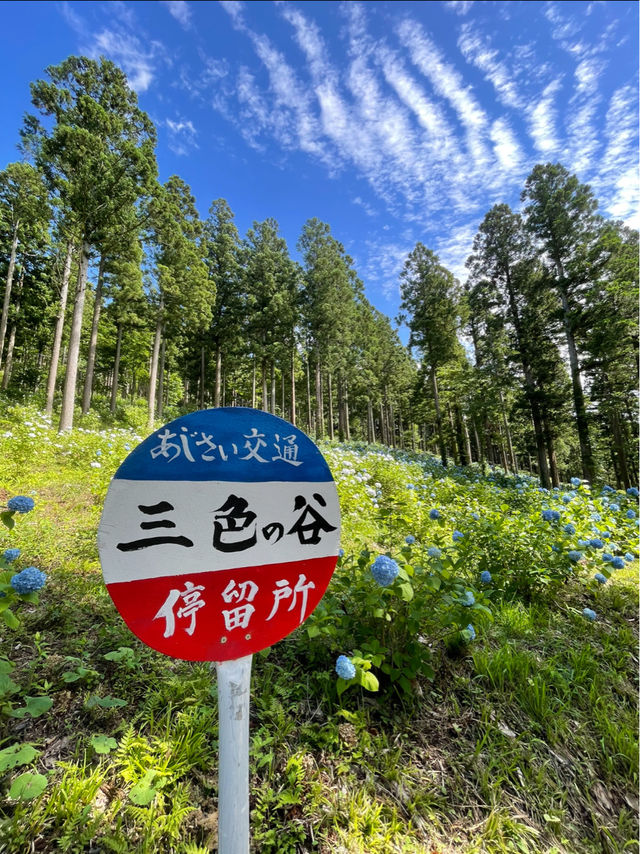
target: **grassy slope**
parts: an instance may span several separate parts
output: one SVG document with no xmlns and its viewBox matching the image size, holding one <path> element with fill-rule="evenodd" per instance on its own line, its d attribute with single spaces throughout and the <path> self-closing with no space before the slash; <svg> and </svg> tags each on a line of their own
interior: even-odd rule
<svg viewBox="0 0 640 854">
<path fill-rule="evenodd" d="M 569 584 L 552 601 L 504 602 L 496 606 L 495 620 L 459 660 L 438 655 L 435 680 L 418 684 L 413 704 L 384 695 L 347 693 L 338 705 L 332 655 L 299 632 L 254 661 L 252 697 L 252 834 L 256 852 L 386 852 L 611 852 L 637 850 L 637 562 L 595 593 L 577 582 Z M 0 629 L 0 652 L 17 664 L 12 676 L 27 696 L 49 695 L 55 702 L 50 712 L 35 719 L 0 718 L 0 749 L 16 742 L 32 744 L 41 752 L 32 767 L 50 778 L 43 796 L 22 805 L 6 796 L 11 782 L 24 768 L 0 775 L 0 852 L 52 851 L 203 852 L 214 849 L 216 834 L 216 704 L 209 667 L 170 660 L 142 646 L 125 628 L 103 586 L 95 546 L 95 532 L 108 480 L 134 440 L 126 433 L 77 432 L 61 439 L 24 413 L 0 435 L 0 480 L 5 496 L 35 491 L 37 506 L 0 544 L 20 546 L 24 560 L 47 571 L 49 579 L 38 606 L 22 606 L 20 630 Z M 352 476 L 339 477 L 344 517 L 344 546 L 347 552 L 375 542 L 379 535 L 370 501 Z M 394 480 L 419 482 L 422 473 L 405 460 L 393 462 L 330 451 L 332 465 L 367 466 L 392 490 Z M 134 805 L 128 794 L 151 767 L 157 774 L 149 781 L 158 793 L 148 806 Z M 476 497 L 461 484 L 436 484 L 463 504 Z M 114 738 L 118 745 L 107 754 L 97 753 L 90 740 L 99 733 Z M 124 699 L 125 706 L 90 708 L 94 696 Z M 415 530 L 424 529 L 424 513 L 414 504 L 407 512 Z M 591 625 L 579 615 L 585 604 L 593 608 L 596 596 L 599 620 Z M 123 646 L 133 650 L 117 662 L 103 657 Z M 79 665 L 89 671 L 74 681 L 67 681 Z"/>
</svg>

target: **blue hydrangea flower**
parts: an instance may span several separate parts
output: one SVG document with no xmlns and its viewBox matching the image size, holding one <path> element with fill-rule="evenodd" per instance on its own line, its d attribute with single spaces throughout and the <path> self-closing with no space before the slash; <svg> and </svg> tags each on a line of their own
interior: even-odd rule
<svg viewBox="0 0 640 854">
<path fill-rule="evenodd" d="M 560 520 L 560 515 L 559 511 L 548 509 L 541 511 L 542 520 L 547 521 L 551 522 Z"/>
<path fill-rule="evenodd" d="M 34 501 L 31 497 L 19 495 L 13 497 L 9 500 L 7 505 L 9 510 L 21 513 L 26 513 L 32 511 L 35 505 Z"/>
<path fill-rule="evenodd" d="M 415 541 L 415 537 L 413 535 L 409 535 L 405 537 L 405 541 L 408 545 L 412 545 Z"/>
<path fill-rule="evenodd" d="M 632 562 L 635 560 L 635 556 L 632 553 L 629 552 L 625 553 L 624 557 L 627 562 Z"/>
<path fill-rule="evenodd" d="M 617 512 L 620 510 L 620 506 L 618 504 L 614 503 L 613 503 L 609 505 L 609 510 L 611 510 L 613 512 Z"/>
<path fill-rule="evenodd" d="M 583 555 L 581 551 L 576 550 L 568 551 L 568 556 L 570 560 L 577 563 L 582 559 Z"/>
<path fill-rule="evenodd" d="M 563 529 L 565 533 L 572 535 L 575 534 L 575 527 L 573 524 L 569 523 L 570 524 L 565 525 Z"/>
<path fill-rule="evenodd" d="M 470 639 L 471 641 L 475 640 L 476 636 L 476 632 L 472 624 L 468 624 L 466 628 L 466 629 L 470 634 Z"/>
<path fill-rule="evenodd" d="M 563 503 L 567 504 L 571 502 L 572 498 L 573 497 L 569 494 L 564 494 L 562 497 L 562 499 Z"/>
<path fill-rule="evenodd" d="M 602 538 L 606 539 L 610 539 L 612 535 L 610 531 L 605 531 L 601 533 Z"/>
<path fill-rule="evenodd" d="M 430 509 L 429 515 L 430 519 L 435 520 L 439 519 L 441 516 L 440 512 L 436 509 L 435 508 L 431 510 Z"/>
<path fill-rule="evenodd" d="M 485 583 L 489 583 L 492 581 L 492 577 L 491 573 L 487 570 L 485 570 L 481 572 L 480 577 L 481 582 Z"/>
<path fill-rule="evenodd" d="M 582 612 L 583 615 L 587 620 L 591 621 L 595 621 L 596 619 L 596 614 L 593 610 L 588 608 L 584 608 Z"/>
<path fill-rule="evenodd" d="M 621 569 L 625 567 L 625 562 L 623 558 L 619 556 L 615 556 L 611 562 L 611 566 L 615 569 Z"/>
<path fill-rule="evenodd" d="M 588 546 L 589 545 L 589 541 L 587 540 L 581 539 L 579 540 L 578 541 L 578 545 L 580 548 L 584 548 Z"/>
<path fill-rule="evenodd" d="M 595 512 L 591 514 L 592 521 L 599 522 L 601 521 L 601 516 L 599 513 Z"/>
<path fill-rule="evenodd" d="M 414 484 L 410 483 L 406 485 L 407 490 L 408 489 L 411 490 L 415 489 L 415 488 Z"/>
<path fill-rule="evenodd" d="M 580 486 L 581 482 L 580 478 L 574 477 L 570 480 L 571 485 L 576 488 Z"/>
<path fill-rule="evenodd" d="M 631 487 L 626 490 L 627 494 L 632 497 L 637 498 L 639 497 L 639 491 L 636 487 Z"/>
<path fill-rule="evenodd" d="M 371 572 L 374 579 L 381 587 L 386 587 L 392 584 L 395 580 L 399 572 L 399 567 L 396 561 L 385 555 L 379 555 L 371 566 Z"/>
<path fill-rule="evenodd" d="M 470 517 L 477 521 L 478 521 L 480 517 L 479 516 L 477 513 L 472 513 Z"/>
<path fill-rule="evenodd" d="M 437 547 L 433 546 L 428 548 L 427 553 L 429 557 L 437 559 L 441 557 L 442 553 L 440 549 Z"/>
<path fill-rule="evenodd" d="M 346 680 L 350 680 L 354 678 L 356 674 L 356 668 L 350 659 L 344 655 L 340 655 L 337 659 L 335 667 L 336 674 Z"/>
<path fill-rule="evenodd" d="M 467 590 L 464 594 L 462 603 L 461 604 L 466 607 L 472 606 L 475 602 L 475 598 L 472 592 Z"/>
<path fill-rule="evenodd" d="M 10 583 L 14 590 L 19 594 L 25 594 L 37 591 L 43 587 L 46 581 L 46 574 L 34 567 L 27 567 L 20 572 L 12 576 Z"/>
<path fill-rule="evenodd" d="M 464 538 L 464 534 L 458 530 L 454 530 L 453 534 L 452 535 L 452 539 L 454 542 L 458 542 Z"/>
<path fill-rule="evenodd" d="M 631 509 L 628 509 L 626 513 L 626 518 L 631 519 L 635 519 L 636 515 L 635 511 Z"/>
<path fill-rule="evenodd" d="M 602 585 L 607 583 L 607 578 L 603 574 L 598 572 L 594 575 L 594 579 L 600 584 L 602 584 Z"/>
<path fill-rule="evenodd" d="M 598 538 L 593 538 L 589 540 L 588 545 L 592 547 L 597 549 L 601 549 L 604 548 L 604 541 Z"/>
<path fill-rule="evenodd" d="M 345 549 L 340 548 L 338 554 L 339 557 L 343 557 L 345 553 L 344 550 Z"/>
<path fill-rule="evenodd" d="M 603 553 L 602 556 L 602 560 L 605 562 L 609 563 L 613 561 L 613 555 L 609 553 Z"/>
<path fill-rule="evenodd" d="M 606 493 L 615 492 L 615 491 L 611 486 L 607 485 L 605 485 L 604 487 L 603 485 L 602 493 Z"/>
<path fill-rule="evenodd" d="M 4 551 L 3 556 L 6 562 L 10 563 L 14 561 L 19 557 L 21 552 L 19 548 L 9 548 Z"/>
</svg>

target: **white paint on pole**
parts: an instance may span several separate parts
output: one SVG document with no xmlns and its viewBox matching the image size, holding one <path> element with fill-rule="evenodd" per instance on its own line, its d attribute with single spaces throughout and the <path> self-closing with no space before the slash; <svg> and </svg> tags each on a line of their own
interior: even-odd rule
<svg viewBox="0 0 640 854">
<path fill-rule="evenodd" d="M 219 727 L 218 819 L 218 854 L 249 854 L 249 771 L 248 767 L 249 745 L 249 705 L 252 656 L 248 655 L 239 659 L 216 662 Z"/>
</svg>

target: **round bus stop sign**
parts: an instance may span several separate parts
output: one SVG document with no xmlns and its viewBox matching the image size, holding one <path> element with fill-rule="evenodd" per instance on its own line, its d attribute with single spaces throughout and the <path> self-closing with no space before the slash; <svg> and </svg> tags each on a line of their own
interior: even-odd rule
<svg viewBox="0 0 640 854">
<path fill-rule="evenodd" d="M 336 489 L 329 467 L 314 443 L 292 424 L 262 411 L 237 407 L 201 410 L 179 418 L 158 429 L 129 454 L 115 474 L 106 497 L 98 533 L 98 545 L 105 583 L 116 607 L 131 630 L 148 646 L 176 658 L 201 661 L 225 661 L 246 656 L 272 645 L 298 627 L 314 609 L 324 593 L 337 563 L 340 532 L 340 515 Z"/>
</svg>

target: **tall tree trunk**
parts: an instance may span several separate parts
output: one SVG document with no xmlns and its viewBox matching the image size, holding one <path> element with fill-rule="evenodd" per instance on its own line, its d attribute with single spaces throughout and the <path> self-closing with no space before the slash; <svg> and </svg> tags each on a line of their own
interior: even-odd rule
<svg viewBox="0 0 640 854">
<path fill-rule="evenodd" d="M 541 485 L 545 488 L 550 488 L 551 484 L 549 469 L 547 461 L 541 411 L 532 371 L 525 346 L 517 304 L 509 270 L 506 270 L 506 281 L 511 315 L 516 335 L 516 340 L 525 379 L 525 390 L 532 416 Z"/>
<path fill-rule="evenodd" d="M 500 388 L 499 395 L 504 429 L 507 442 L 507 446 L 513 470 L 517 475 L 518 469 L 516 458 L 514 452 L 511 433 L 506 411 L 506 408 L 502 391 Z"/>
<path fill-rule="evenodd" d="M 156 403 L 156 388 L 161 339 L 163 338 L 163 322 L 161 318 L 157 319 L 151 358 L 148 397 L 148 407 L 147 430 L 152 431 L 154 426 Z"/>
<path fill-rule="evenodd" d="M 345 379 L 344 386 L 344 406 L 345 428 L 346 441 L 350 441 L 351 438 L 350 433 L 350 424 L 349 401 L 349 396 L 348 381 L 349 380 Z"/>
<path fill-rule="evenodd" d="M 367 440 L 371 445 L 375 440 L 373 420 L 373 410 L 371 400 L 368 396 L 367 399 Z"/>
<path fill-rule="evenodd" d="M 113 372 L 110 406 L 110 410 L 111 414 L 114 414 L 116 410 L 120 363 L 121 357 L 121 349 L 123 330 L 123 325 L 120 321 L 117 326 L 117 333 L 116 348 Z"/>
<path fill-rule="evenodd" d="M 328 371 L 327 377 L 328 383 L 328 433 L 330 441 L 334 439 L 334 420 L 333 403 L 332 380 L 331 371 Z"/>
<path fill-rule="evenodd" d="M 96 287 L 91 331 L 88 352 L 83 392 L 82 413 L 84 415 L 88 412 L 91 404 L 94 371 L 96 355 L 99 322 L 102 304 L 102 297 L 104 274 L 104 254 L 101 254 L 99 265 L 98 276 Z"/>
<path fill-rule="evenodd" d="M 447 413 L 449 425 L 449 429 L 451 438 L 452 454 L 455 465 L 460 465 L 461 461 L 459 449 L 457 441 L 454 419 L 450 402 L 447 400 Z"/>
<path fill-rule="evenodd" d="M 552 432 L 546 415 L 543 418 L 543 425 L 545 441 L 549 463 L 552 485 L 557 488 L 560 484 L 560 481 Z"/>
<path fill-rule="evenodd" d="M 4 372 L 3 376 L 2 387 L 3 391 L 7 389 L 11 378 L 13 363 L 13 358 L 17 327 L 20 308 L 20 301 L 24 277 L 24 263 L 22 267 L 17 288 L 16 300 L 14 308 L 15 314 L 10 331 Z"/>
<path fill-rule="evenodd" d="M 319 354 L 317 354 L 316 363 L 316 370 L 315 374 L 316 384 L 316 419 L 315 432 L 316 438 L 322 438 L 324 434 L 324 412 L 322 386 L 322 375 L 320 363 Z"/>
<path fill-rule="evenodd" d="M 205 385 L 206 363 L 206 357 L 205 348 L 204 344 L 201 346 L 200 371 L 199 404 L 202 411 L 205 407 Z"/>
<path fill-rule="evenodd" d="M 455 402 L 454 409 L 457 443 L 460 457 L 461 465 L 469 465 L 471 461 L 470 452 L 468 454 L 464 439 L 463 420 L 461 409 L 459 404 Z"/>
<path fill-rule="evenodd" d="M 18 233 L 19 221 L 17 221 L 14 226 L 12 237 L 11 249 L 5 287 L 2 311 L 0 319 L 0 365 L 2 364 L 2 360 L 8 319 L 8 315 L 15 265 L 18 242 Z"/>
<path fill-rule="evenodd" d="M 58 315 L 56 321 L 47 386 L 47 390 L 45 410 L 46 414 L 52 415 L 56 383 L 65 318 L 67 301 L 73 254 L 73 246 L 70 241 L 67 246 L 61 284 Z"/>
<path fill-rule="evenodd" d="M 470 436 L 466 419 L 463 413 L 462 416 L 462 421 L 464 440 L 466 452 L 467 457 L 469 461 L 470 466 L 473 462 L 473 458 L 471 445 Z"/>
<path fill-rule="evenodd" d="M 625 488 L 629 488 L 632 484 L 627 463 L 627 457 L 624 440 L 620 426 L 620 420 L 616 412 L 612 412 L 611 421 L 612 434 L 615 452 L 614 456 L 617 461 L 621 479 Z"/>
<path fill-rule="evenodd" d="M 397 447 L 396 434 L 395 416 L 392 402 L 389 402 L 388 407 L 389 431 L 390 432 L 391 444 L 394 449 Z"/>
<path fill-rule="evenodd" d="M 295 343 L 292 348 L 291 357 L 291 372 L 290 376 L 291 394 L 291 423 L 296 427 L 296 396 L 295 373 Z"/>
<path fill-rule="evenodd" d="M 276 381 L 275 362 L 276 361 L 272 360 L 270 369 L 271 375 L 271 384 L 270 407 L 270 411 L 272 415 L 276 415 Z"/>
<path fill-rule="evenodd" d="M 305 361 L 306 365 L 306 381 L 307 403 L 307 424 L 308 432 L 311 433 L 312 431 L 312 419 L 311 396 L 310 373 L 310 368 L 308 354 Z"/>
<path fill-rule="evenodd" d="M 163 331 L 160 350 L 158 378 L 157 416 L 160 421 L 163 417 L 163 413 L 165 404 L 165 388 L 167 385 L 165 382 L 166 345 L 166 338 Z M 188 385 L 184 392 L 187 393 Z"/>
<path fill-rule="evenodd" d="M 555 260 L 560 279 L 559 288 L 563 312 L 563 322 L 569 358 L 577 430 L 579 439 L 581 459 L 584 478 L 593 484 L 595 477 L 595 464 L 591 446 L 586 408 L 580 373 L 579 363 L 571 321 L 571 315 L 562 262 L 557 258 Z"/>
<path fill-rule="evenodd" d="M 214 396 L 214 407 L 216 408 L 220 407 L 221 389 L 222 353 L 220 343 L 216 342 L 216 374 Z"/>
<path fill-rule="evenodd" d="M 252 362 L 252 387 L 251 408 L 256 409 L 256 360 L 254 355 Z"/>
<path fill-rule="evenodd" d="M 83 241 L 82 245 L 78 276 L 76 286 L 67 362 L 63 390 L 59 432 L 70 431 L 73 425 L 75 397 L 84 305 L 85 301 L 90 248 L 89 242 Z"/>
<path fill-rule="evenodd" d="M 486 465 L 484 452 L 484 448 L 479 436 L 477 426 L 475 419 L 472 419 L 472 424 L 475 444 L 476 446 L 477 457 L 480 463 L 482 473 L 485 474 L 485 465 Z"/>
<path fill-rule="evenodd" d="M 444 438 L 442 418 L 439 399 L 437 379 L 435 368 L 431 366 L 430 375 L 434 404 L 438 434 L 439 451 L 440 453 L 442 464 L 445 468 L 447 465 L 447 453 Z"/>
<path fill-rule="evenodd" d="M 344 423 L 344 400 L 343 377 L 342 371 L 340 369 L 337 376 L 338 408 L 338 439 L 340 442 L 344 442 L 346 434 Z"/>
<path fill-rule="evenodd" d="M 261 365 L 261 373 L 262 395 L 262 410 L 268 413 L 269 409 L 268 394 L 267 372 L 266 359 L 263 358 Z"/>
</svg>

